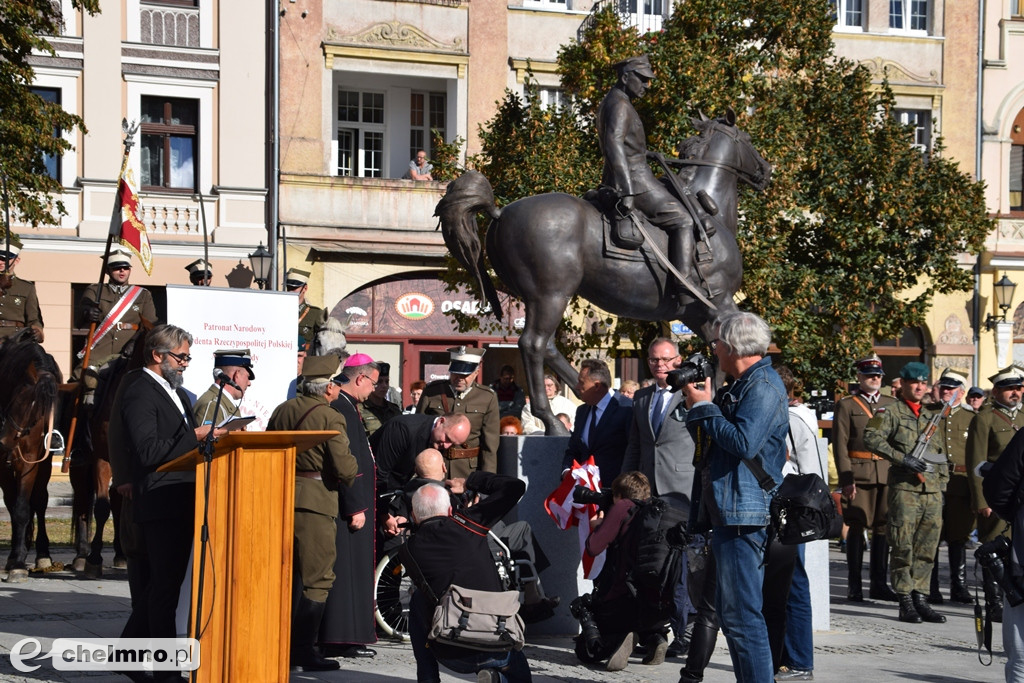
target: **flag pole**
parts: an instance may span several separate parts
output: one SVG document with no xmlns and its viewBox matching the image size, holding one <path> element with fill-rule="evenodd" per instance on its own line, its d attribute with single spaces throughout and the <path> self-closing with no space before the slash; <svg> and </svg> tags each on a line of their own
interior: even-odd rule
<svg viewBox="0 0 1024 683">
<path fill-rule="evenodd" d="M 120 186 L 128 163 L 130 150 L 134 144 L 134 137 L 140 127 L 137 121 L 131 124 L 126 119 L 122 119 L 122 130 L 124 134 L 122 163 L 118 175 L 110 226 L 103 256 L 100 275 L 96 288 L 96 299 L 98 304 L 107 271 L 107 264 L 114 237 L 120 234 L 121 226 L 121 199 Z M 97 322 L 91 322 L 85 345 L 85 349 L 82 361 L 82 374 L 79 378 L 78 387 L 75 391 L 70 424 L 60 471 L 66 474 L 70 468 L 72 448 L 77 425 L 79 408 L 81 401 L 85 370 L 89 365 L 92 343 L 97 326 Z"/>
</svg>

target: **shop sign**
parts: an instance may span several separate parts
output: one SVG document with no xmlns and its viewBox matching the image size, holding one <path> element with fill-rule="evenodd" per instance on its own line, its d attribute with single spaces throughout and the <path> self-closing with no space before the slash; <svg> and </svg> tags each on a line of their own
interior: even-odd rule
<svg viewBox="0 0 1024 683">
<path fill-rule="evenodd" d="M 435 306 L 433 300 L 426 295 L 418 292 L 414 292 L 401 295 L 395 301 L 395 308 L 399 315 L 409 320 L 420 320 L 429 317 L 434 311 Z"/>
</svg>

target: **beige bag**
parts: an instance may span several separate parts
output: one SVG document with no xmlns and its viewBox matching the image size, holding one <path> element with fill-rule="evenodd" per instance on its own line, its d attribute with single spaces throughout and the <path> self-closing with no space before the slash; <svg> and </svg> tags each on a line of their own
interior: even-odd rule
<svg viewBox="0 0 1024 683">
<path fill-rule="evenodd" d="M 525 625 L 519 614 L 519 595 L 517 591 L 506 591 L 498 592 L 474 590 L 452 585 L 439 598 L 428 635 L 429 640 L 475 650 L 505 652 L 522 649 L 525 642 Z"/>
</svg>

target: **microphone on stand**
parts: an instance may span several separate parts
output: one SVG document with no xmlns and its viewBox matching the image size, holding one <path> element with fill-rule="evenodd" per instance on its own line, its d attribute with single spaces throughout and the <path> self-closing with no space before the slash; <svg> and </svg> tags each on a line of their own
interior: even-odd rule
<svg viewBox="0 0 1024 683">
<path fill-rule="evenodd" d="M 213 368 L 213 377 L 215 382 L 228 385 L 240 391 L 242 390 L 240 386 L 229 377 L 224 371 L 219 368 Z"/>
</svg>

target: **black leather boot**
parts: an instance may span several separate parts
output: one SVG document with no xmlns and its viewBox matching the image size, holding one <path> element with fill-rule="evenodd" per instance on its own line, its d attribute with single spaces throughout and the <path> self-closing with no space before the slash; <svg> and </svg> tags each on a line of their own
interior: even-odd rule
<svg viewBox="0 0 1024 683">
<path fill-rule="evenodd" d="M 930 604 L 942 604 L 944 599 L 940 591 L 939 572 L 939 549 L 937 548 L 933 563 L 933 568 L 931 573 L 929 594 L 926 601 Z"/>
<path fill-rule="evenodd" d="M 898 595 L 899 611 L 899 620 L 903 622 L 918 624 L 922 622 L 922 618 L 918 613 L 915 608 L 911 595 Z"/>
<path fill-rule="evenodd" d="M 871 599 L 878 600 L 897 602 L 900 597 L 888 586 L 889 547 L 886 536 L 876 533 L 872 535 L 870 557 L 870 569 L 871 585 L 869 595 Z"/>
<path fill-rule="evenodd" d="M 931 623 L 946 623 L 946 617 L 934 611 L 921 593 L 914 591 L 912 594 L 912 600 L 914 608 L 919 616 L 921 620 Z"/>
<path fill-rule="evenodd" d="M 1003 596 L 1002 591 L 997 582 L 988 570 L 983 568 L 983 584 L 985 599 L 985 606 L 988 618 L 991 622 L 998 623 L 1002 623 Z"/>
<path fill-rule="evenodd" d="M 340 665 L 338 661 L 322 657 L 315 645 L 326 603 L 322 602 L 315 602 L 302 595 L 294 607 L 292 617 L 291 650 L 290 662 L 292 667 L 300 667 L 305 671 L 326 671 L 339 669 Z"/>
<path fill-rule="evenodd" d="M 864 548 L 864 540 L 863 529 L 858 527 L 851 527 L 847 536 L 846 554 L 848 567 L 848 600 L 856 602 L 863 602 L 862 579 L 861 579 Z"/>
<path fill-rule="evenodd" d="M 967 586 L 966 557 L 966 547 L 964 542 L 951 542 L 948 547 L 951 579 L 951 600 L 963 604 L 971 604 L 973 599 Z"/>
<path fill-rule="evenodd" d="M 685 666 L 681 669 L 679 683 L 700 683 L 703 679 L 704 672 L 709 664 L 715 648 L 718 632 L 718 628 L 699 623 L 694 625 L 689 647 Z"/>
</svg>

